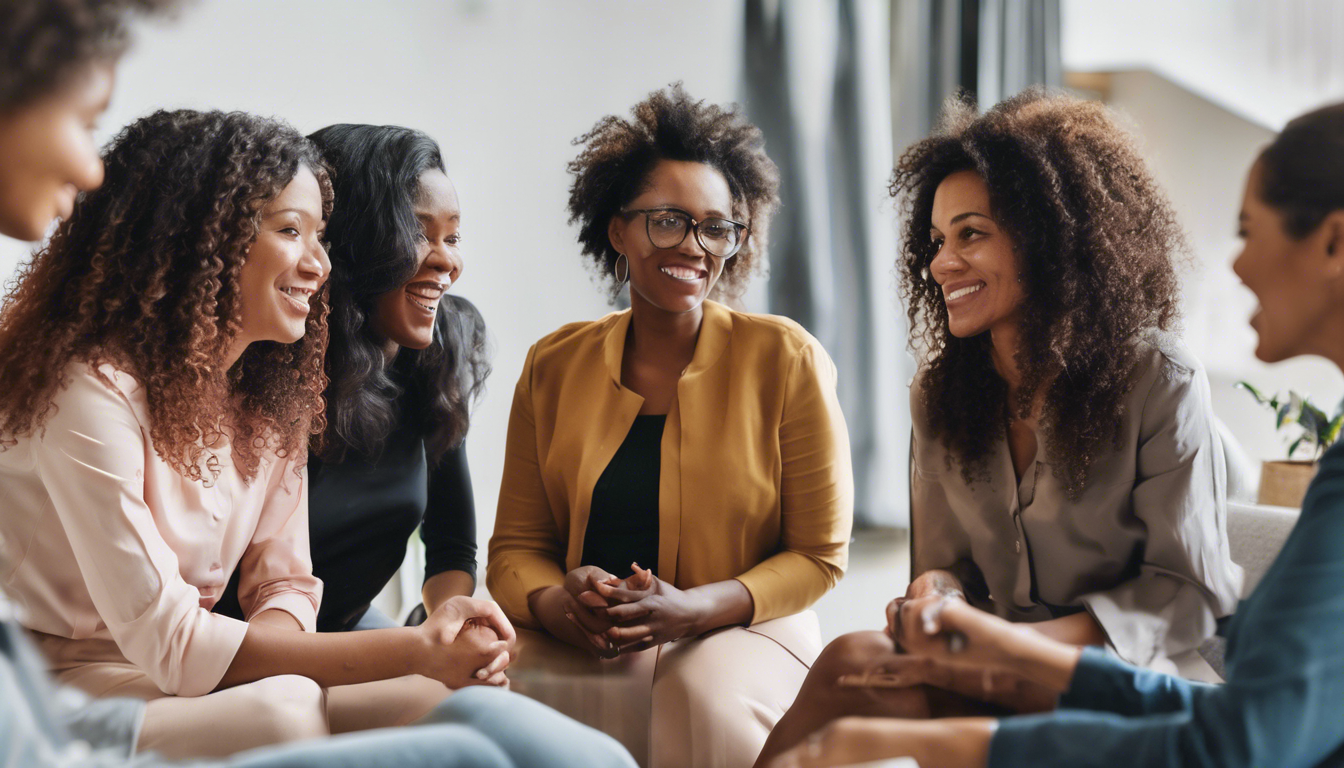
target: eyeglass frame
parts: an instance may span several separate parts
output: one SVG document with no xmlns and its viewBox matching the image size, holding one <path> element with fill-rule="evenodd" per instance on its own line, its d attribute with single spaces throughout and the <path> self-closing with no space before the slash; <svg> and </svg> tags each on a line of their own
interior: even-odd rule
<svg viewBox="0 0 1344 768">
<path fill-rule="evenodd" d="M 646 237 L 655 248 L 668 249 L 679 247 L 684 241 L 687 235 L 693 232 L 697 244 L 709 255 L 726 261 L 735 257 L 746 243 L 751 230 L 747 224 L 722 217 L 712 216 L 698 222 L 689 212 L 682 209 L 673 207 L 621 210 L 620 214 L 627 217 L 633 214 L 644 214 L 646 223 Z M 731 255 L 721 256 L 712 252 L 701 239 L 699 227 L 702 222 L 709 220 L 717 220 L 726 222 L 738 228 L 739 240 Z M 682 238 L 676 244 L 669 246 L 658 246 L 654 241 L 652 234 L 649 230 L 651 220 L 648 214 L 670 212 L 684 215 L 690 222 L 690 226 L 683 234 Z"/>
</svg>

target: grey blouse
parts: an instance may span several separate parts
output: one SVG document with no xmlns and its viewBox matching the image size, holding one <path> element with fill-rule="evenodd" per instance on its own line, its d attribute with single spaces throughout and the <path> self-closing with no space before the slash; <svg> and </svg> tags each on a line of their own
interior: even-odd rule
<svg viewBox="0 0 1344 768">
<path fill-rule="evenodd" d="M 1087 609 L 1107 634 L 1111 648 L 1125 661 L 1142 666 L 1167 666 L 1164 661 L 1195 648 L 1216 631 L 1215 619 L 1233 613 L 1241 585 L 1241 569 L 1230 561 L 1226 530 L 1225 465 L 1213 415 L 1207 378 L 1200 363 L 1174 338 L 1155 334 L 1140 340 L 1139 376 L 1125 403 L 1120 448 L 1093 463 L 1080 499 L 1070 500 L 1051 468 L 1039 435 L 1037 457 L 1018 483 L 1005 436 L 988 457 L 988 474 L 967 485 L 955 458 L 928 434 L 927 420 L 918 405 L 922 375 L 912 385 L 912 564 L 915 573 L 944 568 L 961 577 L 971 603 L 1012 621 L 1041 621 Z"/>
</svg>

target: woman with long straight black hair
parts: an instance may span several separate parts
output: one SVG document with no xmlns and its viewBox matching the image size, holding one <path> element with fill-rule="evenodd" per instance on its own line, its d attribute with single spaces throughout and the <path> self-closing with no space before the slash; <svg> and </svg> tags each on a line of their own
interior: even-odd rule
<svg viewBox="0 0 1344 768">
<path fill-rule="evenodd" d="M 427 549 L 423 601 L 429 612 L 453 596 L 473 594 L 475 583 L 475 511 L 464 444 L 471 402 L 488 376 L 484 321 L 469 300 L 446 293 L 462 274 L 460 207 L 437 144 L 422 132 L 396 126 L 338 124 L 311 134 L 333 170 L 335 203 L 327 233 L 332 263 L 330 338 L 327 356 L 326 431 L 314 440 L 311 462 L 310 530 L 314 572 L 326 585 L 318 620 L 318 631 L 382 628 L 395 623 L 370 604 L 403 563 L 408 539 L 419 526 Z"/>
</svg>

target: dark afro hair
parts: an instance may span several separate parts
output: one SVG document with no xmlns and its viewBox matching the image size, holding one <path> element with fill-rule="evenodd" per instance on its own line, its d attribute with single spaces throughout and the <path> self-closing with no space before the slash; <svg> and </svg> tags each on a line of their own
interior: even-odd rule
<svg viewBox="0 0 1344 768">
<path fill-rule="evenodd" d="M 769 220 L 778 204 L 779 170 L 764 152 L 762 132 L 743 117 L 736 106 L 726 108 L 691 99 L 679 83 L 655 92 L 633 107 L 631 120 L 610 114 L 599 121 L 591 131 L 573 141 L 584 149 L 567 167 L 574 177 L 569 200 L 570 223 L 580 224 L 579 242 L 594 268 L 610 283 L 613 298 L 622 287 L 614 281 L 614 266 L 619 255 L 608 241 L 609 220 L 643 191 L 649 173 L 661 159 L 709 164 L 726 178 L 733 200 L 732 216 L 749 226 L 747 238 L 738 254 L 726 263 L 716 291 L 727 296 L 740 295 L 750 274 L 765 260 Z"/>
<path fill-rule="evenodd" d="M 1178 320 L 1179 292 L 1176 263 L 1186 244 L 1170 205 L 1142 159 L 1134 141 L 1104 105 L 1036 87 L 1002 102 L 980 117 L 966 99 L 952 99 L 935 134 L 909 147 L 897 164 L 889 191 L 902 199 L 902 253 L 898 271 L 911 329 L 911 346 L 922 359 L 922 404 L 932 434 L 957 457 L 967 482 L 980 473 L 992 446 L 1004 436 L 1009 415 L 1029 416 L 1037 391 L 1045 390 L 1041 419 L 1046 453 L 1071 497 L 1081 493 L 1090 464 L 1119 441 L 1124 398 L 1133 384 L 1140 353 L 1133 342 L 1147 330 L 1171 330 Z M 928 269 L 938 250 L 929 235 L 934 194 L 943 179 L 961 170 L 973 170 L 986 182 L 995 218 L 1011 237 L 1019 258 L 1025 296 L 1016 361 L 1023 377 L 1015 402 L 1006 402 L 1008 390 L 992 364 L 989 333 L 963 339 L 951 336 L 943 293 Z"/>
<path fill-rule="evenodd" d="M 6 112 L 62 85 L 65 79 L 94 61 L 116 59 L 127 46 L 126 21 L 133 13 L 153 13 L 167 10 L 176 5 L 176 0 L 0 0 L 0 113 Z"/>
</svg>

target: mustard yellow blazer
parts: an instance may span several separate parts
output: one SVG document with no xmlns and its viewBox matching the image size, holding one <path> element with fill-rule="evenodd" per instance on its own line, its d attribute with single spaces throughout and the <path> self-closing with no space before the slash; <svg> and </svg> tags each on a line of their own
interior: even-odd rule
<svg viewBox="0 0 1344 768">
<path fill-rule="evenodd" d="M 846 569 L 853 510 L 853 482 L 847 431 L 835 393 L 837 370 L 820 344 L 796 323 L 781 317 L 737 312 L 708 301 L 692 362 L 680 378 L 661 442 L 658 575 L 681 589 L 735 578 L 745 585 L 754 599 L 753 624 L 802 611 L 833 587 Z M 580 566 L 593 488 L 632 426 L 644 399 L 621 384 L 622 357 L 631 315 L 627 309 L 595 321 L 569 324 L 537 342 L 530 350 L 513 399 L 495 529 L 489 547 L 486 585 L 512 622 L 532 629 L 539 626 L 527 607 L 530 593 L 562 582 L 566 572 Z"/>
</svg>

